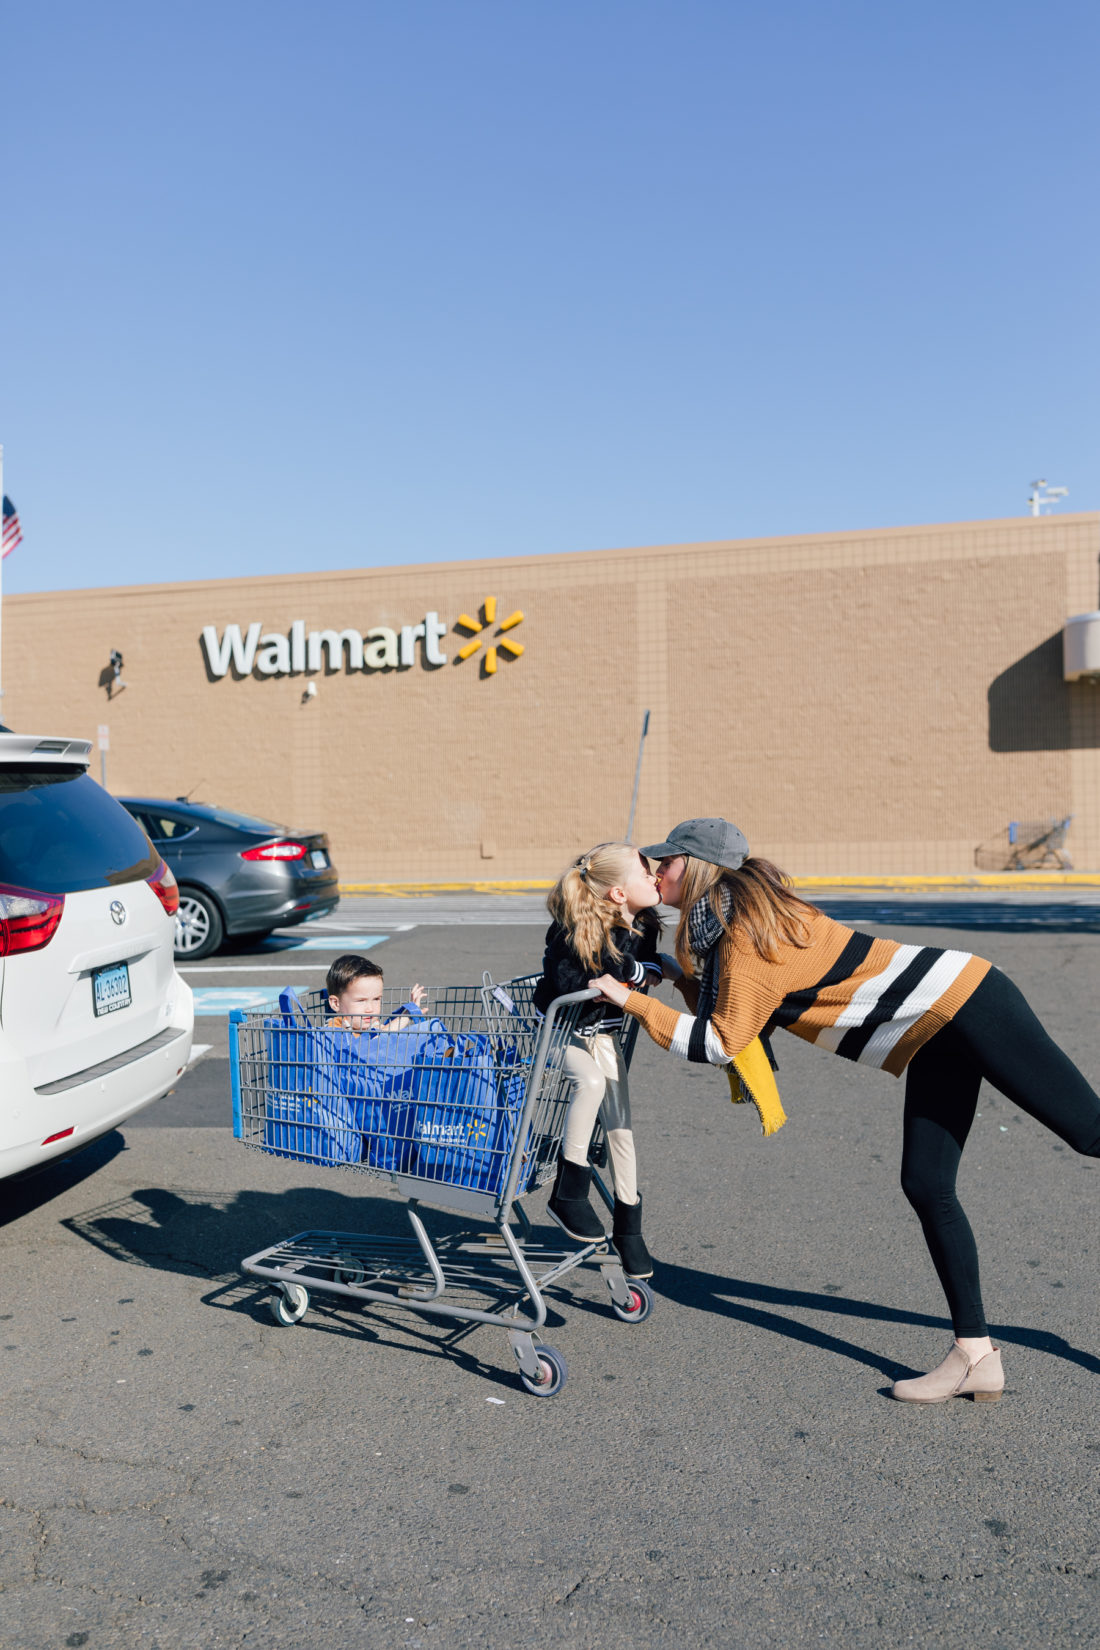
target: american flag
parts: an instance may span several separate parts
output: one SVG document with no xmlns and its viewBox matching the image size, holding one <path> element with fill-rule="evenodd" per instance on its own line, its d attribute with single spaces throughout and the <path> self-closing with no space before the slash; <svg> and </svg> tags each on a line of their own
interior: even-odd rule
<svg viewBox="0 0 1100 1650">
<path fill-rule="evenodd" d="M 3 495 L 3 504 L 2 557 L 6 557 L 21 543 L 23 536 L 17 512 L 8 495 Z"/>
</svg>

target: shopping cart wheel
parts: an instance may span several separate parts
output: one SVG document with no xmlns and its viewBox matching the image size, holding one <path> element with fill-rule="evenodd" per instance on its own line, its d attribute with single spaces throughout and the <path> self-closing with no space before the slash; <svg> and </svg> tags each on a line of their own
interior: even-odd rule
<svg viewBox="0 0 1100 1650">
<path fill-rule="evenodd" d="M 627 1279 L 627 1286 L 631 1296 L 631 1305 L 622 1306 L 612 1298 L 611 1304 L 614 1312 L 621 1321 L 634 1324 L 644 1321 L 653 1311 L 655 1299 L 652 1291 L 646 1283 L 639 1279 Z"/>
<path fill-rule="evenodd" d="M 280 1284 L 270 1301 L 271 1310 L 276 1322 L 282 1326 L 291 1326 L 300 1321 L 308 1309 L 310 1302 L 309 1293 L 302 1285 L 291 1283 Z"/>
<path fill-rule="evenodd" d="M 346 1286 L 357 1287 L 364 1283 L 366 1276 L 365 1268 L 352 1255 L 333 1255 L 332 1281 Z"/>
<path fill-rule="evenodd" d="M 540 1344 L 536 1348 L 540 1369 L 538 1378 L 530 1377 L 521 1370 L 520 1379 L 526 1390 L 534 1395 L 542 1397 L 555 1397 L 562 1392 L 568 1376 L 568 1367 L 562 1354 L 552 1347 Z"/>
</svg>

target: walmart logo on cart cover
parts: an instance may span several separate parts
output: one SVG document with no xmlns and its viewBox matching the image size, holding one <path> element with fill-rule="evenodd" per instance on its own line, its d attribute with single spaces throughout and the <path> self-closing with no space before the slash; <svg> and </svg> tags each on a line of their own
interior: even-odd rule
<svg viewBox="0 0 1100 1650">
<path fill-rule="evenodd" d="M 466 1122 L 441 1123 L 425 1121 L 417 1123 L 417 1136 L 421 1141 L 436 1144 L 461 1145 L 467 1144 L 484 1145 L 488 1143 L 488 1126 L 482 1119 Z"/>
<path fill-rule="evenodd" d="M 498 620 L 496 597 L 486 597 L 475 617 L 463 612 L 451 627 L 441 621 L 437 612 L 428 611 L 421 622 L 398 627 L 376 626 L 362 632 L 353 628 L 306 631 L 305 621 L 295 620 L 286 632 L 265 632 L 261 621 L 226 625 L 220 636 L 217 627 L 209 624 L 202 629 L 202 643 L 209 672 L 215 679 L 227 676 L 231 666 L 236 675 L 273 677 L 310 672 L 347 669 L 368 671 L 409 668 L 419 661 L 436 668 L 449 662 L 441 644 L 451 628 L 459 632 L 461 643 L 454 656 L 457 663 L 480 655 L 485 674 L 496 673 L 498 652 L 512 660 L 520 658 L 525 647 L 511 634 L 525 617 L 519 609 Z"/>
</svg>

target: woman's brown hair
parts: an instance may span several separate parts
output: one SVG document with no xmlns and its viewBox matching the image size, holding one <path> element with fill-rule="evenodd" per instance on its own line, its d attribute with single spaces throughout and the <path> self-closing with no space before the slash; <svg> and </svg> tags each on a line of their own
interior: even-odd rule
<svg viewBox="0 0 1100 1650">
<path fill-rule="evenodd" d="M 705 896 L 726 933 L 747 943 L 763 961 L 778 962 L 781 944 L 805 948 L 810 944 L 809 919 L 818 909 L 794 893 L 789 876 L 765 858 L 749 857 L 738 870 L 731 870 L 688 856 L 681 888 L 680 917 L 675 940 L 675 956 L 687 976 L 694 974 L 694 960 L 690 945 L 688 921 L 692 907 Z M 727 915 L 723 913 L 720 886 L 727 888 L 731 901 Z"/>
</svg>

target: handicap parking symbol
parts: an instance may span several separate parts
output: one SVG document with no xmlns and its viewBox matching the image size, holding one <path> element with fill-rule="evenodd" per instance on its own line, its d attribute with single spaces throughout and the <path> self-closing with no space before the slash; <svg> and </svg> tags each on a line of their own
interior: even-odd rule
<svg viewBox="0 0 1100 1650">
<path fill-rule="evenodd" d="M 226 1015 L 232 1010 L 253 1010 L 270 1007 L 273 1013 L 278 1013 L 277 993 L 273 994 L 270 989 L 261 987 L 193 987 L 195 1017 L 216 1017 Z M 288 988 L 298 993 L 309 989 L 303 985 L 296 985 Z"/>
</svg>

